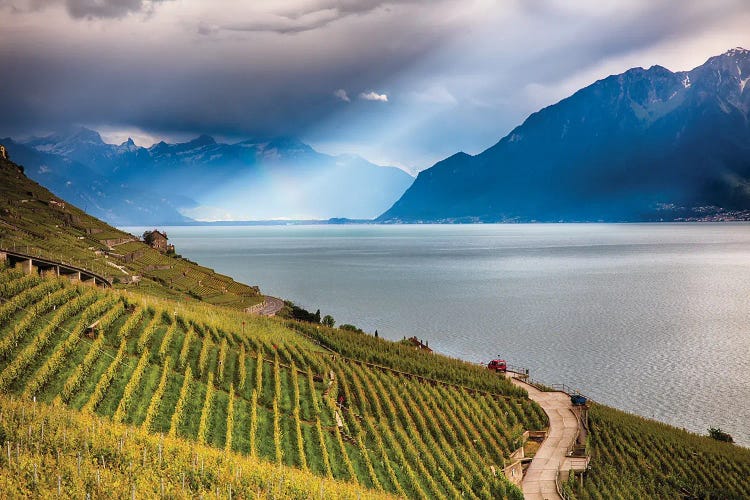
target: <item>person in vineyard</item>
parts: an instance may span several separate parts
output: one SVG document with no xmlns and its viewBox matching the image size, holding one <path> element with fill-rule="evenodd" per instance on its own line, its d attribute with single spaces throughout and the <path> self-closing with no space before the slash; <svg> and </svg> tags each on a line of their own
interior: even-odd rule
<svg viewBox="0 0 750 500">
<path fill-rule="evenodd" d="M 345 397 L 343 394 L 339 394 L 338 398 L 337 400 L 340 407 L 343 407 L 345 402 Z"/>
</svg>

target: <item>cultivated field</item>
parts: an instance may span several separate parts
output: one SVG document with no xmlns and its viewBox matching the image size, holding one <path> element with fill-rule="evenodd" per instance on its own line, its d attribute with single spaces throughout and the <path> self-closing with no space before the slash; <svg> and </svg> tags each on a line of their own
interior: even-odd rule
<svg viewBox="0 0 750 500">
<path fill-rule="evenodd" d="M 185 439 L 208 446 L 307 471 L 317 476 L 344 481 L 375 491 L 422 498 L 496 498 L 521 496 L 501 472 L 511 452 L 521 445 L 522 431 L 546 426 L 544 413 L 504 380 L 476 366 L 402 348 L 377 352 L 378 365 L 366 365 L 367 359 L 332 354 L 279 320 L 254 318 L 240 312 L 197 303 L 191 305 L 71 284 L 63 279 L 24 275 L 6 268 L 0 277 L 0 392 L 27 401 L 64 405 L 85 415 L 97 415 L 153 435 Z M 315 330 L 318 337 L 329 335 L 331 343 L 345 343 L 338 330 Z M 367 342 L 383 342 L 358 333 L 346 333 Z M 402 367 L 397 367 L 401 349 L 406 349 Z M 187 492 L 196 493 L 200 488 L 189 486 Z"/>
</svg>

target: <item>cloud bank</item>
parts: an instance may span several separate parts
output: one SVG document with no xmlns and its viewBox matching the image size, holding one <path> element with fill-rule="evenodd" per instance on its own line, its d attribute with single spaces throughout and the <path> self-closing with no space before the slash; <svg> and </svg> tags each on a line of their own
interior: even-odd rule
<svg viewBox="0 0 750 500">
<path fill-rule="evenodd" d="M 318 29 L 340 20 L 353 16 L 364 16 L 379 9 L 388 10 L 398 2 L 377 0 L 307 0 L 288 3 L 272 10 L 260 13 L 252 19 L 224 25 L 223 29 L 234 31 L 259 32 L 272 32 L 282 34 L 288 34 L 299 33 Z M 428 4 L 417 0 L 402 0 L 397 4 L 420 3 Z"/>
<path fill-rule="evenodd" d="M 672 70 L 687 70 L 736 45 L 750 47 L 750 4 L 745 0 L 662 0 L 614 0 L 609 2 L 552 0 L 495 3 L 484 0 L 387 2 L 378 0 L 280 0 L 272 2 L 131 0 L 0 0 L 0 64 L 4 69 L 0 84 L 0 137 L 42 133 L 77 124 L 111 131 L 137 130 L 154 139 L 195 136 L 204 133 L 228 139 L 282 135 L 299 137 L 328 153 L 358 153 L 374 161 L 417 171 L 459 150 L 475 153 L 493 144 L 528 115 L 601 78 L 637 66 L 663 65 Z"/>
<path fill-rule="evenodd" d="M 16 12 L 25 12 L 36 11 L 63 4 L 71 18 L 78 19 L 108 18 L 112 19 L 121 18 L 130 14 L 140 13 L 151 14 L 158 4 L 169 0 L 6 0 L 0 2 L 0 7 L 8 7 Z"/>
</svg>

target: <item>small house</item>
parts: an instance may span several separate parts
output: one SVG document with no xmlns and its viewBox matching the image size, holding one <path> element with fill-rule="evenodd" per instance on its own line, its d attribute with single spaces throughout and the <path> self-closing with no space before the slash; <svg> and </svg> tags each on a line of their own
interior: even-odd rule
<svg viewBox="0 0 750 500">
<path fill-rule="evenodd" d="M 0 144 L 0 157 L 7 160 L 8 159 L 9 159 L 7 148 L 4 145 Z"/>
<path fill-rule="evenodd" d="M 417 349 L 425 350 L 426 351 L 431 353 L 433 352 L 431 348 L 429 348 L 428 343 L 424 342 L 423 342 L 415 336 L 414 336 L 407 339 L 408 342 Z"/>
<path fill-rule="evenodd" d="M 144 233 L 143 238 L 144 242 L 153 248 L 163 253 L 174 251 L 174 246 L 168 243 L 168 238 L 166 232 L 161 232 L 155 229 Z"/>
</svg>

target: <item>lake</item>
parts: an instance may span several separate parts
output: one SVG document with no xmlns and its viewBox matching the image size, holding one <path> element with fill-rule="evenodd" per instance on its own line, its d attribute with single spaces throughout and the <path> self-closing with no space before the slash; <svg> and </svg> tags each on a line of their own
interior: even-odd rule
<svg viewBox="0 0 750 500">
<path fill-rule="evenodd" d="M 511 364 L 530 368 L 531 376 L 547 383 L 568 383 L 599 402 L 705 434 L 709 426 L 721 427 L 743 445 L 750 446 L 750 299 L 750 224 L 624 224 L 251 226 L 235 227 L 165 227 L 178 253 L 247 284 L 258 284 L 264 293 L 289 299 L 311 310 L 333 315 L 338 323 L 351 323 L 392 340 L 415 335 L 439 352 L 479 363 L 500 355 Z M 144 228 L 124 228 L 139 235 Z"/>
</svg>

